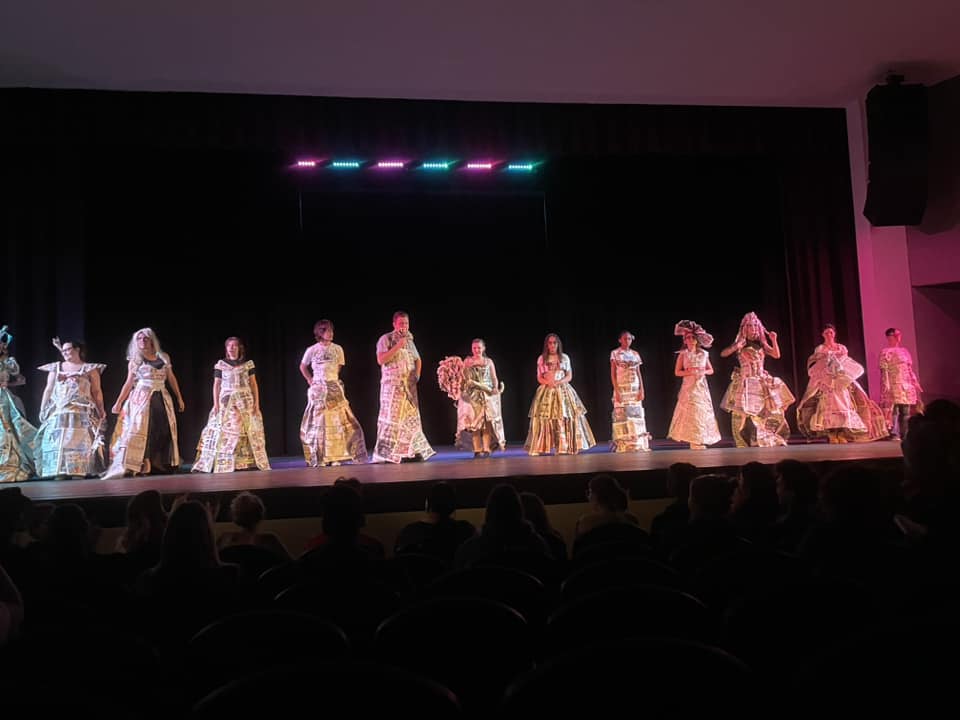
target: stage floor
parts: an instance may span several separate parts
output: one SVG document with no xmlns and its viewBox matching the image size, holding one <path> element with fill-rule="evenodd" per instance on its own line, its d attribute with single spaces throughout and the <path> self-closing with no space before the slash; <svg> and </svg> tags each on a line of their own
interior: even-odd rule
<svg viewBox="0 0 960 720">
<path fill-rule="evenodd" d="M 752 461 L 772 464 L 789 457 L 816 465 L 821 472 L 834 463 L 865 461 L 894 468 L 903 460 L 899 443 L 890 441 L 856 444 L 799 443 L 777 448 L 743 448 L 725 447 L 691 450 L 674 442 L 654 442 L 654 451 L 638 453 L 612 453 L 604 446 L 576 455 L 529 457 L 519 445 L 486 459 L 473 459 L 473 454 L 442 446 L 429 461 L 397 464 L 370 464 L 320 468 L 306 468 L 301 457 L 274 458 L 271 471 L 246 471 L 223 474 L 185 473 L 134 478 L 50 480 L 21 482 L 22 492 L 36 502 L 77 502 L 95 513 L 101 523 L 122 524 L 126 500 L 145 489 L 155 489 L 168 496 L 184 494 L 216 494 L 226 498 L 244 489 L 261 493 L 274 519 L 319 516 L 321 490 L 341 477 L 356 477 L 363 485 L 365 505 L 369 513 L 421 510 L 429 484 L 443 479 L 455 485 L 460 507 L 482 507 L 492 486 L 510 478 L 519 489 L 537 493 L 548 504 L 583 502 L 587 479 L 598 472 L 614 473 L 635 500 L 665 497 L 665 470 L 674 462 L 689 462 L 705 470 L 733 474 L 737 467 Z"/>
</svg>

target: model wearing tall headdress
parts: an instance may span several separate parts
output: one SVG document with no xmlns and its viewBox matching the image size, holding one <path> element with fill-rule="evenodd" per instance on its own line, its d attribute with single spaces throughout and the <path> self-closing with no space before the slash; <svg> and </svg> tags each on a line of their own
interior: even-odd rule
<svg viewBox="0 0 960 720">
<path fill-rule="evenodd" d="M 9 346 L 13 340 L 13 336 L 8 330 L 8 326 L 4 324 L 0 330 L 0 482 L 17 482 L 36 476 L 34 464 L 34 448 L 37 430 L 26 420 L 21 406 L 8 388 L 24 383 L 17 360 L 9 354 Z"/>
<path fill-rule="evenodd" d="M 246 358 L 244 343 L 237 337 L 228 337 L 224 344 L 225 356 L 214 365 L 213 406 L 201 435 L 192 472 L 222 473 L 255 468 L 262 470 L 270 469 L 265 446 L 265 438 L 254 362 Z"/>
<path fill-rule="evenodd" d="M 562 352 L 562 344 L 558 335 L 551 333 L 545 337 L 542 351 L 537 361 L 537 377 L 539 385 L 529 411 L 529 428 L 524 447 L 530 455 L 549 454 L 553 449 L 558 454 L 575 454 L 594 446 L 596 442 L 586 417 L 586 409 L 571 383 L 573 372 L 569 356 Z"/>
<path fill-rule="evenodd" d="M 111 410 L 118 417 L 111 443 L 111 463 L 104 477 L 109 478 L 131 475 L 178 472 L 181 461 L 174 401 L 167 389 L 168 383 L 176 398 L 176 410 L 183 412 L 185 406 L 169 355 L 161 350 L 159 340 L 151 328 L 142 328 L 133 334 L 127 348 L 128 375 Z"/>
<path fill-rule="evenodd" d="M 722 358 L 736 353 L 739 366 L 732 371 L 730 383 L 722 399 L 720 408 L 731 413 L 731 427 L 736 447 L 758 446 L 767 447 L 786 445 L 790 434 L 790 429 L 784 414 L 796 398 L 782 380 L 766 371 L 764 363 L 767 356 L 778 360 L 781 355 L 776 332 L 766 330 L 755 312 L 749 312 L 742 318 L 737 336 L 732 344 L 720 352 Z"/>
<path fill-rule="evenodd" d="M 40 419 L 41 423 L 37 437 L 37 472 L 41 476 L 98 474 L 104 471 L 106 452 L 104 435 L 106 420 L 100 378 L 106 364 L 86 362 L 84 347 L 81 343 L 69 340 L 64 342 L 54 337 L 53 344 L 61 353 L 63 361 L 44 364 L 37 369 L 48 373 L 41 404 Z"/>
<path fill-rule="evenodd" d="M 676 324 L 674 334 L 683 337 L 684 346 L 677 354 L 675 375 L 683 378 L 668 435 L 673 440 L 690 443 L 690 449 L 703 449 L 707 446 L 719 442 L 721 438 L 715 417 L 711 396 L 706 377 L 714 373 L 707 351 L 713 345 L 713 337 L 698 324 L 689 320 L 682 320 Z"/>
<path fill-rule="evenodd" d="M 426 460 L 435 454 L 423 432 L 418 401 L 418 385 L 422 368 L 422 361 L 409 328 L 409 315 L 401 310 L 393 314 L 393 331 L 382 335 L 377 342 L 376 351 L 377 361 L 381 368 L 380 402 L 376 442 L 372 462 L 387 462 L 398 463 L 405 458 Z"/>
<path fill-rule="evenodd" d="M 824 342 L 817 346 L 807 362 L 809 384 L 797 408 L 798 427 L 806 436 L 826 436 L 830 443 L 865 442 L 886 438 L 888 434 L 887 423 L 879 406 L 870 399 L 857 381 L 864 373 L 864 367 L 850 358 L 846 346 L 836 342 L 836 330 L 832 324 L 825 324 L 822 333 Z"/>
<path fill-rule="evenodd" d="M 613 404 L 611 449 L 617 452 L 649 451 L 650 435 L 647 431 L 643 405 L 644 389 L 641 371 L 642 360 L 639 354 L 631 346 L 635 336 L 625 329 L 619 336 L 619 346 L 611 351 L 610 358 L 611 381 L 613 388 Z"/>
<path fill-rule="evenodd" d="M 317 342 L 306 350 L 300 364 L 300 372 L 308 383 L 307 402 L 300 426 L 300 436 L 305 460 L 308 466 L 316 467 L 340 465 L 345 462 L 366 463 L 368 459 L 364 433 L 346 398 L 340 372 L 345 363 L 344 351 L 341 346 L 333 342 L 334 328 L 332 321 L 324 319 L 315 323 L 313 331 Z"/>
<path fill-rule="evenodd" d="M 453 356 L 444 359 L 437 368 L 439 385 L 457 404 L 457 427 L 454 445 L 460 449 L 473 450 L 475 458 L 489 457 L 492 450 L 505 450 L 506 444 L 501 408 L 501 396 L 505 387 L 498 379 L 493 360 L 486 356 L 486 347 L 484 339 L 476 338 L 471 342 L 471 355 L 463 359 Z"/>
</svg>

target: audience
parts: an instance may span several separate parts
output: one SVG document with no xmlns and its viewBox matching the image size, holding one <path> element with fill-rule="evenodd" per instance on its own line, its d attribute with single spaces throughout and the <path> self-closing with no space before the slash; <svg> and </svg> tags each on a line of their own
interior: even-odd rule
<svg viewBox="0 0 960 720">
<path fill-rule="evenodd" d="M 530 553 L 542 555 L 547 558 L 552 557 L 548 544 L 539 536 L 531 523 L 524 518 L 523 506 L 517 491 L 511 484 L 502 483 L 492 489 L 487 500 L 484 523 L 479 534 L 463 543 L 455 555 L 455 568 L 468 567 L 480 561 L 511 553 Z"/>
<path fill-rule="evenodd" d="M 228 531 L 221 534 L 217 542 L 218 550 L 235 545 L 252 545 L 265 548 L 285 559 L 290 559 L 289 553 L 278 536 L 271 532 L 258 532 L 258 527 L 264 518 L 265 514 L 265 505 L 259 497 L 249 492 L 241 492 L 232 501 L 230 507 L 231 520 L 240 529 L 236 531 Z"/>
<path fill-rule="evenodd" d="M 394 550 L 395 554 L 415 552 L 436 556 L 451 567 L 456 552 L 461 544 L 476 535 L 476 528 L 468 521 L 456 519 L 456 497 L 454 487 L 446 481 L 436 482 L 431 488 L 426 500 L 424 518 L 409 524 L 402 529 L 397 538 Z"/>
<path fill-rule="evenodd" d="M 581 516 L 576 523 L 574 536 L 579 537 L 594 529 L 603 525 L 619 523 L 628 523 L 639 527 L 639 520 L 628 511 L 629 499 L 627 492 L 612 475 L 604 474 L 599 474 L 592 477 L 588 483 L 587 494 L 591 510 L 589 514 Z"/>
<path fill-rule="evenodd" d="M 654 547 L 672 568 L 642 557 L 623 565 L 637 572 L 671 573 L 697 596 L 706 592 L 702 580 L 711 569 L 757 568 L 736 558 L 774 557 L 814 571 L 814 581 L 805 569 L 786 587 L 764 577 L 730 578 L 732 593 L 717 607 L 724 624 L 715 641 L 750 664 L 761 690 L 785 691 L 771 683 L 770 648 L 805 663 L 801 653 L 814 627 L 817 652 L 844 638 L 847 650 L 860 647 L 838 623 L 853 611 L 868 617 L 873 604 L 884 608 L 881 631 L 906 633 L 919 614 L 926 619 L 930 605 L 901 605 L 914 591 L 952 616 L 957 595 L 960 536 L 960 407 L 938 400 L 913 419 L 902 446 L 904 472 L 891 481 L 890 464 L 840 463 L 820 480 L 811 466 L 788 458 L 771 468 L 751 461 L 740 468 L 735 483 L 722 474 L 699 474 L 694 466 L 679 463 L 669 467 L 667 489 L 676 500 L 653 520 Z M 56 645 L 62 628 L 94 626 L 111 652 L 119 634 L 143 636 L 149 658 L 156 652 L 173 670 L 185 656 L 191 637 L 207 623 L 252 605 L 236 567 L 220 561 L 217 546 L 255 545 L 285 552 L 277 535 L 259 532 L 265 506 L 259 497 L 245 491 L 234 498 L 229 511 L 237 527 L 214 541 L 213 515 L 217 506 L 179 497 L 168 519 L 158 491 L 138 493 L 127 505 L 127 526 L 117 544 L 120 556 L 96 555 L 97 528 L 79 504 L 33 505 L 18 488 L 0 488 L 0 642 L 8 668 L 43 657 L 55 659 L 85 648 Z M 456 517 L 456 493 L 448 482 L 430 486 L 423 519 L 406 526 L 397 536 L 395 551 L 434 554 L 455 568 L 521 555 L 565 559 L 567 552 L 539 497 L 500 483 L 489 493 L 481 531 Z M 344 477 L 324 493 L 322 505 L 322 531 L 313 550 L 285 567 L 312 574 L 320 589 L 359 587 L 360 579 L 389 578 L 378 541 L 364 538 L 365 514 L 359 484 Z M 576 521 L 578 536 L 610 523 L 639 524 L 628 511 L 628 494 L 611 475 L 596 475 L 589 484 L 590 511 Z M 110 583 L 137 591 L 128 611 L 112 613 L 99 589 Z M 116 645 L 116 659 L 134 668 L 141 657 L 133 645 Z M 36 697 L 9 679 L 3 693 L 22 703 Z M 250 639 L 263 632 L 258 613 L 250 616 Z M 157 675 L 145 683 L 161 694 L 168 677 Z M 256 596 L 257 608 L 271 610 L 272 595 Z M 173 694 L 166 699 L 179 713 L 190 709 Z M 370 660 L 371 646 L 354 646 L 358 659 Z M 532 633 L 536 651 L 549 652 L 538 631 Z M 787 614 L 771 598 L 794 598 Z M 932 625 L 924 638 L 938 639 L 941 626 Z M 554 617 L 563 617 L 563 608 L 551 600 Z M 923 572 L 904 575 L 904 566 L 918 566 Z M 124 557 L 127 570 L 107 560 Z M 135 581 L 128 567 L 143 568 Z M 35 671 L 29 663 L 19 677 Z M 657 612 L 672 612 L 667 603 Z"/>
</svg>

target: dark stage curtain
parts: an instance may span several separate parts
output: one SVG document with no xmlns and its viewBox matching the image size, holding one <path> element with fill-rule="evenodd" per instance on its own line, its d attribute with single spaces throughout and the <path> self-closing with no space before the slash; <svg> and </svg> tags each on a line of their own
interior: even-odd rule
<svg viewBox="0 0 960 720">
<path fill-rule="evenodd" d="M 376 427 L 378 377 L 372 348 L 396 308 L 408 309 L 425 364 L 420 399 L 428 438 L 438 446 L 452 441 L 454 410 L 435 383 L 435 365 L 446 354 L 467 354 L 471 338 L 483 335 L 509 390 L 504 398 L 508 440 L 522 440 L 535 384 L 534 364 L 546 332 L 559 332 L 574 363 L 574 379 L 598 438 L 609 438 L 610 393 L 608 355 L 620 329 L 632 329 L 645 362 L 648 425 L 657 438 L 667 431 L 680 379 L 673 377 L 676 320 L 694 318 L 715 333 L 713 397 L 718 406 L 733 361 L 718 358 L 745 312 L 754 310 L 780 335 L 784 358 L 769 365 L 800 396 L 806 384 L 805 362 L 824 322 L 834 322 L 854 358 L 864 359 L 844 113 L 836 110 L 525 104 L 67 91 L 1 90 L 0 143 L 5 155 L 0 225 L 7 250 L 3 318 L 18 334 L 13 351 L 26 369 L 56 359 L 49 337 L 79 335 L 90 345 L 90 360 L 106 362 L 105 401 L 111 405 L 126 373 L 122 354 L 133 330 L 152 325 L 171 355 L 189 407 L 181 419 L 181 450 L 189 460 L 210 406 L 211 369 L 228 335 L 241 334 L 258 366 L 270 455 L 296 454 L 305 385 L 296 368 L 316 319 L 330 316 L 347 355 L 345 388 L 372 445 Z M 534 178 L 400 180 L 336 177 L 309 181 L 286 169 L 293 157 L 304 155 L 529 158 L 547 160 Z M 24 394 L 30 414 L 37 412 L 43 379 L 36 372 Z M 727 416 L 717 409 L 722 434 L 729 436 Z"/>
</svg>

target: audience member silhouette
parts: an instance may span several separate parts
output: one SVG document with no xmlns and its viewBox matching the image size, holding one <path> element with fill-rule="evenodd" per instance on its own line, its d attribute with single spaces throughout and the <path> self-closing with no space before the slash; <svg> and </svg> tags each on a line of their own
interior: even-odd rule
<svg viewBox="0 0 960 720">
<path fill-rule="evenodd" d="M 480 561 L 511 553 L 533 553 L 551 557 L 550 549 L 546 543 L 536 532 L 532 524 L 524 518 L 523 507 L 517 490 L 511 485 L 503 483 L 493 488 L 487 500 L 484 523 L 478 535 L 463 543 L 457 551 L 454 563 L 455 567 L 468 567 Z"/>
<path fill-rule="evenodd" d="M 456 495 L 453 485 L 444 481 L 440 481 L 431 486 L 426 500 L 424 518 L 407 525 L 401 530 L 395 543 L 395 554 L 415 552 L 435 556 L 451 567 L 456 552 L 462 543 L 476 535 L 476 528 L 468 521 L 456 519 Z"/>
<path fill-rule="evenodd" d="M 676 547 L 680 537 L 684 536 L 689 520 L 689 489 L 692 481 L 699 473 L 698 467 L 690 463 L 679 462 L 671 464 L 667 472 L 666 483 L 667 494 L 675 500 L 652 520 L 650 533 L 655 550 L 666 557 Z"/>
<path fill-rule="evenodd" d="M 567 546 L 562 536 L 551 524 L 542 499 L 533 492 L 520 492 L 520 498 L 523 506 L 525 518 L 531 523 L 536 531 L 547 544 L 554 559 L 564 563 L 567 559 Z"/>
<path fill-rule="evenodd" d="M 587 489 L 587 496 L 590 506 L 590 513 L 582 516 L 577 520 L 574 533 L 577 538 L 600 526 L 612 524 L 628 524 L 639 526 L 639 520 L 628 511 L 629 500 L 628 493 L 613 476 L 605 474 L 597 474 L 590 479 Z"/>
<path fill-rule="evenodd" d="M 258 528 L 265 515 L 265 507 L 263 502 L 258 496 L 248 492 L 241 492 L 232 501 L 230 507 L 231 520 L 240 529 L 235 531 L 228 531 L 221 534 L 217 541 L 217 548 L 221 549 L 236 545 L 252 545 L 268 549 L 284 559 L 289 559 L 290 555 L 280 539 L 274 532 L 258 532 Z"/>
</svg>

